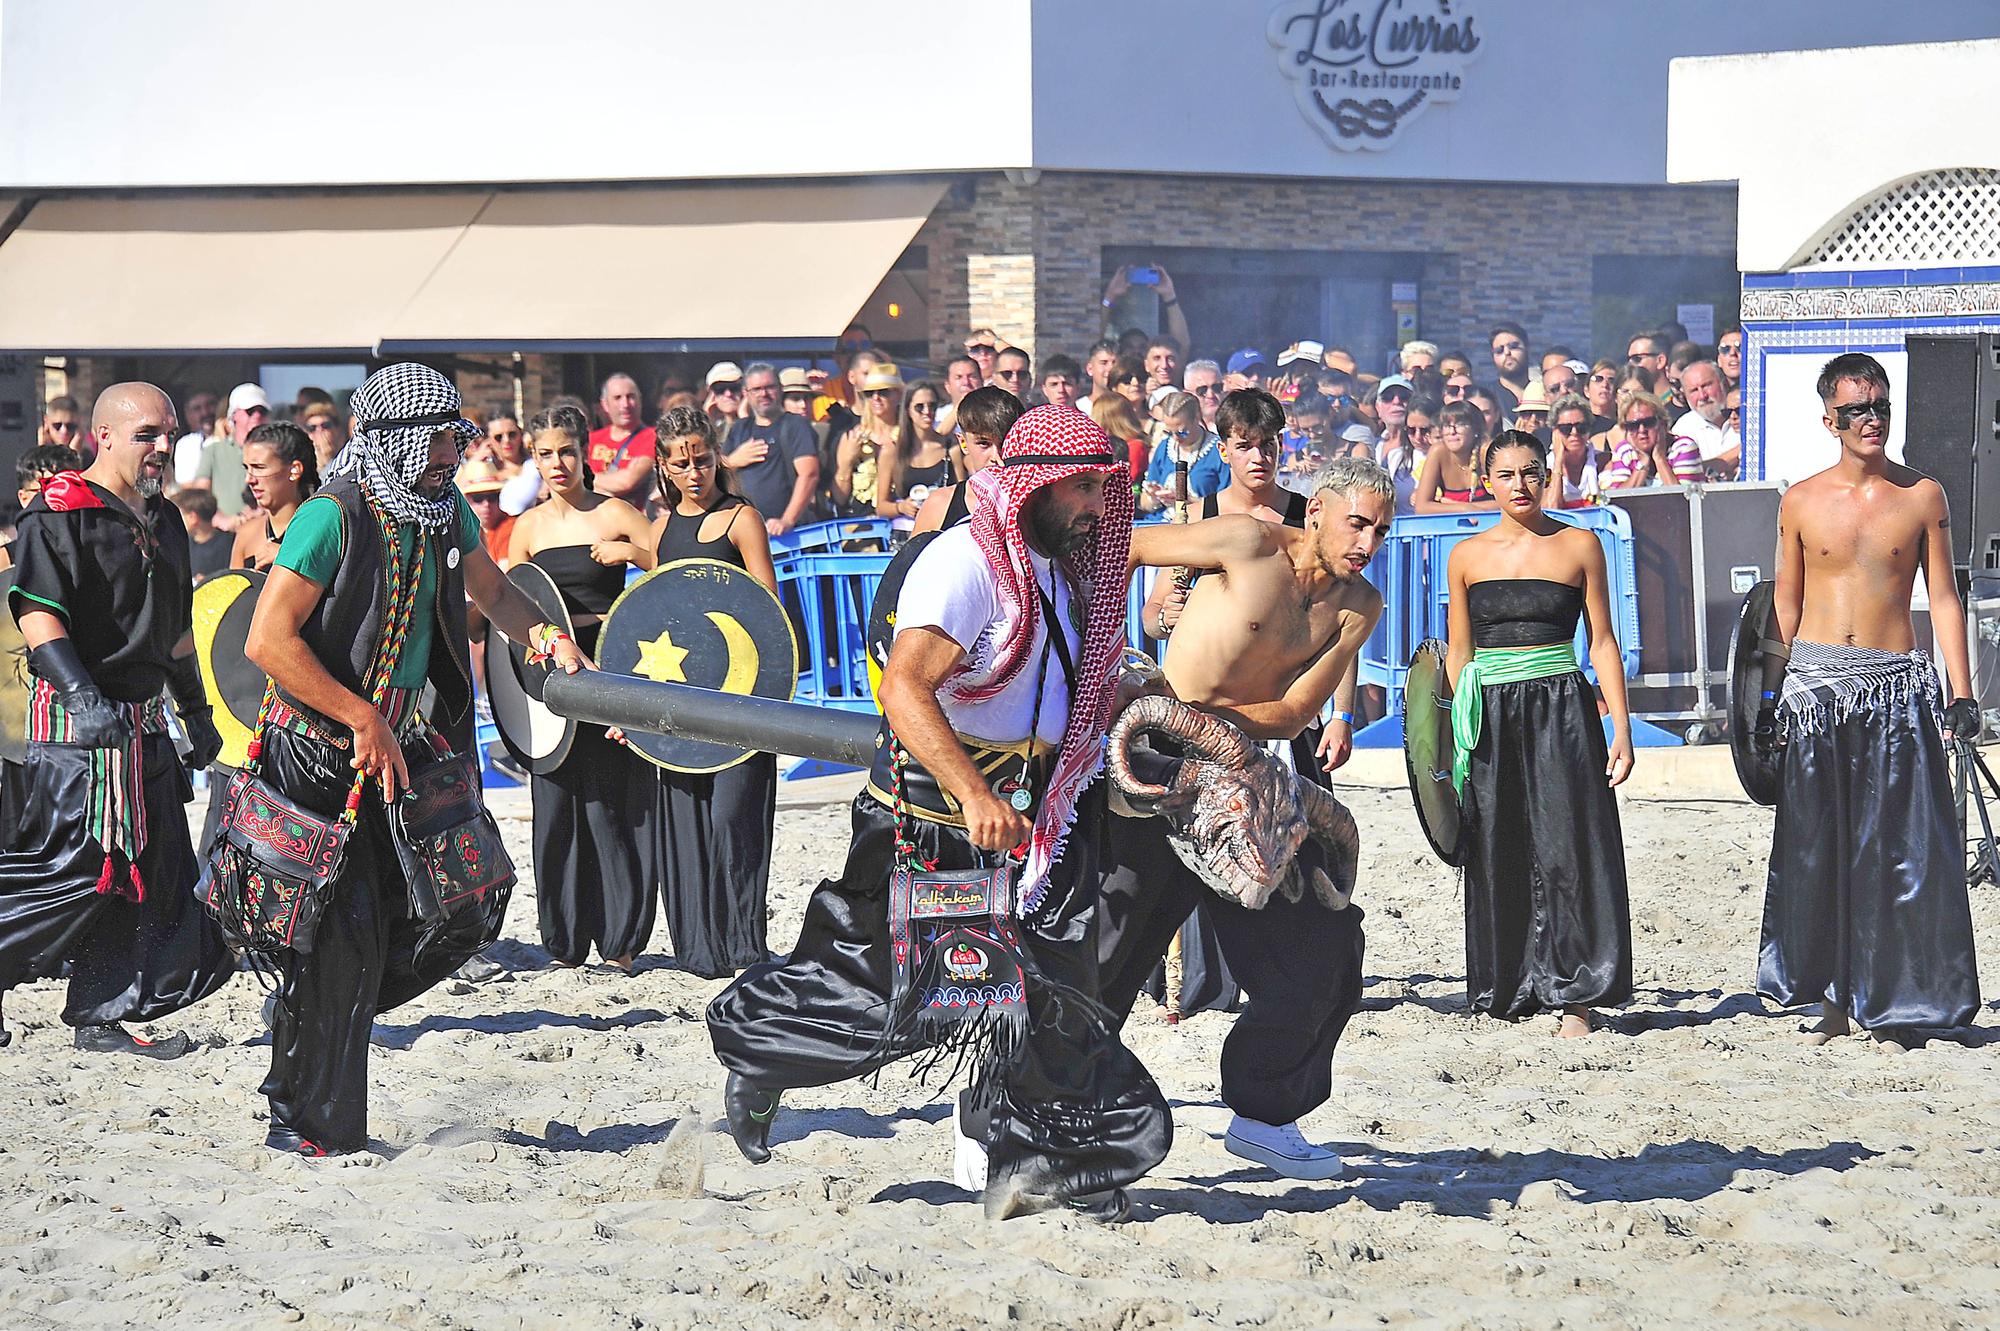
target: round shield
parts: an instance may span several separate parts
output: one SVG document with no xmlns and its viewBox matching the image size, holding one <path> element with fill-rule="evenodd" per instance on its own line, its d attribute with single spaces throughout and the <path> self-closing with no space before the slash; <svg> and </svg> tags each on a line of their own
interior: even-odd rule
<svg viewBox="0 0 2000 1331">
<path fill-rule="evenodd" d="M 1451 717 L 1451 698 L 1446 665 L 1446 645 L 1438 639 L 1425 639 L 1414 652 L 1410 663 L 1404 695 L 1404 743 L 1407 773 L 1419 821 L 1437 856 L 1449 866 L 1463 865 L 1460 800 L 1452 782 L 1454 747 Z"/>
<path fill-rule="evenodd" d="M 1760 581 L 1747 593 L 1731 639 L 1727 705 L 1732 755 L 1740 784 L 1752 800 L 1768 807 L 1776 804 L 1780 778 L 1777 750 L 1758 743 L 1754 731 L 1766 684 L 1767 653 L 1763 647 L 1777 629 L 1774 603 L 1775 581 Z"/>
<path fill-rule="evenodd" d="M 777 700 L 790 700 L 796 688 L 798 648 L 791 620 L 774 594 L 743 568 L 713 559 L 685 559 L 666 564 L 627 587 L 607 613 L 599 640 L 598 663 L 605 671 Z M 748 759 L 752 750 L 669 735 L 627 730 L 627 739 L 634 749 L 656 766 L 684 774 L 713 774 Z"/>
<path fill-rule="evenodd" d="M 8 604 L 16 577 L 15 569 L 0 570 L 0 756 L 13 763 L 25 763 L 27 750 L 27 715 L 31 686 L 27 663 L 27 646 Z"/>
<path fill-rule="evenodd" d="M 608 671 L 785 701 L 798 686 L 798 636 L 792 632 L 792 620 L 766 586 L 736 566 L 717 560 L 673 560 L 628 587 L 604 617 L 604 634 L 598 638 L 598 664 Z M 734 766 L 755 750 L 703 740 L 626 728 L 626 741 L 652 765 L 694 776 Z"/>
<path fill-rule="evenodd" d="M 866 661 L 871 693 L 879 709 L 881 680 L 895 632 L 896 608 L 901 588 L 918 556 L 940 532 L 930 531 L 912 537 L 893 558 L 880 579 L 870 609 L 865 635 Z"/>
<path fill-rule="evenodd" d="M 192 632 L 202 682 L 222 744 L 217 762 L 238 769 L 247 761 L 247 747 L 253 735 L 267 684 L 266 675 L 247 658 L 247 641 L 257 599 L 267 575 L 256 570 L 231 570 L 212 576 L 193 591 Z"/>
<path fill-rule="evenodd" d="M 575 723 L 550 711 L 541 701 L 545 668 L 527 663 L 527 647 L 512 642 L 490 626 L 484 647 L 487 692 L 503 747 L 529 772 L 543 776 L 556 770 L 567 759 L 574 741 Z M 544 568 L 526 561 L 508 570 L 508 579 L 532 600 L 546 621 L 574 635 L 572 620 L 560 593 Z"/>
</svg>

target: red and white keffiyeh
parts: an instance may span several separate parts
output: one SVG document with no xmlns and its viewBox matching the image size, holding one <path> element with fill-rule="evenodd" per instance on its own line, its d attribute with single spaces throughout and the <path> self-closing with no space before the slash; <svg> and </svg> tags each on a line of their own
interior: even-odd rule
<svg viewBox="0 0 2000 1331">
<path fill-rule="evenodd" d="M 1099 768 L 1124 646 L 1133 498 L 1125 467 L 1105 431 L 1080 411 L 1048 403 L 1026 412 L 1006 434 L 999 462 L 971 479 L 981 502 L 970 520 L 972 534 L 994 575 L 1003 605 L 1003 621 L 991 668 L 976 678 L 964 673 L 945 686 L 955 700 L 971 702 L 995 696 L 1027 667 L 1041 606 L 1020 515 L 1029 498 L 1044 487 L 1088 471 L 1107 471 L 1103 517 L 1090 544 L 1061 562 L 1062 570 L 1086 608 L 1083 647 L 1066 725 L 1050 783 L 1038 811 L 1017 895 L 1023 916 L 1037 909 L 1046 893 L 1050 872 L 1061 856 L 1079 796 Z"/>
</svg>

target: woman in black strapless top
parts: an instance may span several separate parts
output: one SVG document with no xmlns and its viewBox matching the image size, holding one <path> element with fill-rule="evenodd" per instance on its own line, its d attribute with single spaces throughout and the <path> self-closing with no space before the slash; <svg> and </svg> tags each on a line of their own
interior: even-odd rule
<svg viewBox="0 0 2000 1331">
<path fill-rule="evenodd" d="M 1622 657 L 1613 631 L 1602 548 L 1594 534 L 1557 521 L 1540 507 L 1548 473 L 1544 449 L 1534 435 L 1506 430 L 1487 448 L 1481 472 L 1503 513 L 1498 525 L 1455 546 L 1448 565 L 1451 592 L 1448 667 L 1454 688 L 1455 778 L 1461 783 L 1468 996 L 1472 1010 L 1510 1020 L 1559 1009 L 1563 1037 L 1589 1033 L 1593 1007 L 1627 1003 L 1632 993 L 1632 965 L 1626 873 L 1614 787 L 1627 778 L 1633 761 Z M 1594 691 L 1578 666 L 1572 641 L 1587 616 L 1591 656 L 1614 731 L 1608 749 Z"/>
<path fill-rule="evenodd" d="M 715 979 L 770 959 L 767 941 L 768 891 L 776 785 L 776 756 L 761 752 L 714 774 L 685 774 L 661 769 L 658 787 L 659 860 L 664 904 L 676 960 L 686 970 Z M 653 555 L 656 566 L 691 558 L 715 559 L 742 567 L 775 593 L 776 580 L 764 522 L 755 507 L 727 491 L 719 478 L 717 445 L 707 416 L 694 408 L 675 408 L 661 418 L 655 466 L 664 509 L 653 525 Z"/>
<path fill-rule="evenodd" d="M 319 479 L 316 454 L 308 434 L 291 422 L 268 422 L 248 432 L 243 449 L 246 489 L 260 513 L 237 530 L 232 547 L 230 567 L 268 572 L 274 564 L 286 529 L 300 505 L 317 490 Z"/>
<path fill-rule="evenodd" d="M 654 822 L 656 809 L 643 763 L 627 748 L 610 740 L 604 728 L 578 723 L 570 754 L 557 771 L 531 778 L 535 883 L 543 943 L 558 965 L 581 966 L 594 946 L 603 961 L 628 972 L 650 937 L 655 921 L 654 884 L 657 876 Z M 530 456 L 551 496 L 516 520 L 509 542 L 510 563 L 532 562 L 547 571 L 572 615 L 579 647 L 593 653 L 603 616 L 624 586 L 628 559 L 621 552 L 649 539 L 645 516 L 624 501 L 594 493 L 584 458 L 589 424 L 576 408 L 562 407 L 536 415 L 529 423 Z"/>
</svg>

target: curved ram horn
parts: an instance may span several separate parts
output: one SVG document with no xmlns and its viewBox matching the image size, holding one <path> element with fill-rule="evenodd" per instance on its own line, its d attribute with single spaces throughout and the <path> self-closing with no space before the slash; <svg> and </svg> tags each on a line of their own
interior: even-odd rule
<svg viewBox="0 0 2000 1331">
<path fill-rule="evenodd" d="M 1327 876 L 1315 870 L 1315 892 L 1332 908 L 1337 909 L 1345 906 L 1358 878 L 1358 828 L 1351 812 L 1330 791 L 1303 777 L 1298 783 L 1298 790 L 1311 834 L 1326 850 L 1331 876 L 1323 887 L 1319 879 Z"/>
<path fill-rule="evenodd" d="M 1129 748 L 1134 738 L 1141 731 L 1160 728 L 1171 705 L 1179 705 L 1173 699 L 1160 695 L 1145 695 L 1135 700 L 1120 715 L 1110 731 L 1107 761 L 1111 775 L 1121 791 L 1131 798 L 1149 801 L 1162 800 L 1169 794 L 1168 787 L 1147 782 L 1137 776 L 1131 768 Z"/>
</svg>

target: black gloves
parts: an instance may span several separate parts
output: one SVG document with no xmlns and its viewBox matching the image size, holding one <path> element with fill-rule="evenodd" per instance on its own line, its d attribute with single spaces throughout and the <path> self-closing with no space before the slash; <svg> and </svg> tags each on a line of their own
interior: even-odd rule
<svg viewBox="0 0 2000 1331">
<path fill-rule="evenodd" d="M 213 764 L 222 747 L 221 738 L 212 720 L 212 709 L 203 686 L 196 657 L 190 656 L 173 659 L 170 669 L 169 689 L 190 744 L 190 751 L 187 761 L 191 770 L 204 770 Z"/>
<path fill-rule="evenodd" d="M 1770 753 L 1782 746 L 1782 738 L 1777 724 L 1775 704 L 1765 700 L 1758 709 L 1753 730 L 1753 736 L 1756 748 L 1761 752 Z"/>
<path fill-rule="evenodd" d="M 29 651 L 28 658 L 32 671 L 53 686 L 72 726 L 72 744 L 89 748 L 123 748 L 134 738 L 130 721 L 121 708 L 105 699 L 84 667 L 71 640 L 59 637 Z"/>
<path fill-rule="evenodd" d="M 1961 698 L 1949 705 L 1944 711 L 1944 728 L 1954 740 L 1977 741 L 1982 728 L 1980 711 L 1976 701 L 1969 698 Z"/>
</svg>

